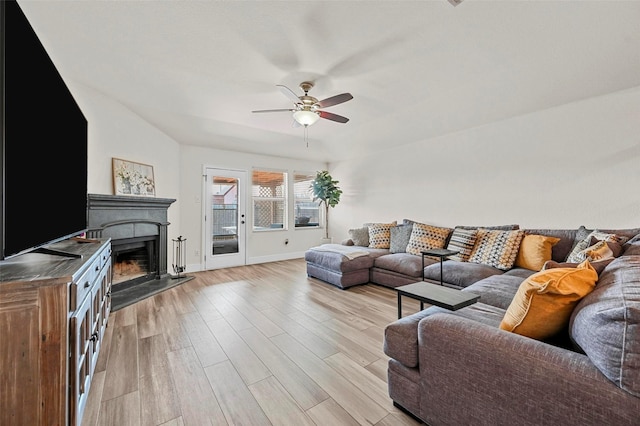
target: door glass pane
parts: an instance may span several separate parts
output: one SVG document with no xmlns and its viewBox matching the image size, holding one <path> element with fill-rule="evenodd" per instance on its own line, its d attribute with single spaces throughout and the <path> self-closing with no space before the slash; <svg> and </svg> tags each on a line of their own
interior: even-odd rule
<svg viewBox="0 0 640 426">
<path fill-rule="evenodd" d="M 232 253 L 238 253 L 238 180 L 234 178 L 215 176 L 212 182 L 212 251 L 211 255 L 216 255 Z"/>
</svg>

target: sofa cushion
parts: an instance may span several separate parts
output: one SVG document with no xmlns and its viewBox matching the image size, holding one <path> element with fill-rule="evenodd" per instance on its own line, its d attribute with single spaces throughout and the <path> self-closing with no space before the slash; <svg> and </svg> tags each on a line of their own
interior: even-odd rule
<svg viewBox="0 0 640 426">
<path fill-rule="evenodd" d="M 419 223 L 415 222 L 413 227 L 409 242 L 406 249 L 406 252 L 414 255 L 421 255 L 421 252 L 425 250 L 439 248 L 444 248 L 447 239 L 452 229 Z"/>
<path fill-rule="evenodd" d="M 394 321 L 385 327 L 383 349 L 386 355 L 398 361 L 405 366 L 412 368 L 418 366 L 418 324 L 424 318 L 437 313 L 444 313 L 458 316 L 473 320 L 494 327 L 498 327 L 501 319 L 504 315 L 504 310 L 499 308 L 481 303 L 477 303 L 455 311 L 449 311 L 445 309 L 433 306 L 421 311 Z"/>
<path fill-rule="evenodd" d="M 640 256 L 623 256 L 611 262 L 603 272 L 595 289 L 576 306 L 571 317 L 569 332 L 572 339 L 602 373 L 622 389 L 640 398 Z"/>
<path fill-rule="evenodd" d="M 552 247 L 559 242 L 561 238 L 534 234 L 525 234 L 520 244 L 520 247 L 515 262 L 515 266 L 536 271 L 540 271 L 546 261 L 552 260 Z"/>
<path fill-rule="evenodd" d="M 391 270 L 399 273 L 413 277 L 420 278 L 422 277 L 422 260 L 420 256 L 417 256 L 406 253 L 392 253 L 376 258 L 374 261 L 374 266 L 383 269 Z"/>
<path fill-rule="evenodd" d="M 624 250 L 622 255 L 640 255 L 640 233 L 629 240 L 623 247 Z"/>
<path fill-rule="evenodd" d="M 490 276 L 504 274 L 502 270 L 486 265 L 467 262 L 458 262 L 449 260 L 443 262 L 442 267 L 443 282 L 462 288 L 466 287 L 480 280 Z M 425 267 L 424 273 L 425 278 L 434 281 L 439 282 L 440 278 L 440 263 L 437 261 Z"/>
<path fill-rule="evenodd" d="M 390 253 L 402 253 L 406 252 L 406 248 L 408 244 L 411 234 L 413 226 L 411 225 L 397 225 L 397 226 L 390 228 Z"/>
<path fill-rule="evenodd" d="M 507 231 L 478 229 L 478 239 L 468 262 L 484 264 L 503 270 L 508 270 L 513 266 L 525 231 L 519 230 Z"/>
<path fill-rule="evenodd" d="M 465 262 L 469 259 L 475 245 L 477 238 L 477 229 L 472 229 L 470 230 L 458 228 L 454 228 L 448 242 L 447 249 L 450 250 L 458 251 L 458 254 L 449 257 L 450 260 Z"/>
<path fill-rule="evenodd" d="M 348 232 L 349 236 L 353 243 L 353 245 L 367 247 L 369 246 L 369 232 L 368 227 L 363 227 L 359 228 L 349 229 Z"/>
<path fill-rule="evenodd" d="M 529 269 L 517 267 L 515 267 L 505 272 L 504 271 L 504 275 L 509 276 L 519 277 L 519 278 L 523 279 L 527 278 L 537 272 Z M 551 262 L 553 261 L 548 261 Z"/>
<path fill-rule="evenodd" d="M 587 260 L 574 268 L 555 268 L 541 271 L 524 280 L 520 285 L 501 322 L 500 328 L 518 334 L 540 340 L 550 338 L 567 327 L 574 307 L 578 301 L 592 291 L 598 278 L 596 271 L 591 266 Z"/>
<path fill-rule="evenodd" d="M 368 224 L 369 240 L 369 247 L 373 248 L 382 249 L 390 249 L 390 228 L 397 225 L 395 221 L 391 223 L 374 223 Z"/>
<path fill-rule="evenodd" d="M 523 279 L 517 276 L 503 274 L 489 277 L 476 282 L 465 288 L 461 291 L 468 291 L 480 295 L 479 302 L 506 310 L 509 306 L 523 280 Z"/>
</svg>

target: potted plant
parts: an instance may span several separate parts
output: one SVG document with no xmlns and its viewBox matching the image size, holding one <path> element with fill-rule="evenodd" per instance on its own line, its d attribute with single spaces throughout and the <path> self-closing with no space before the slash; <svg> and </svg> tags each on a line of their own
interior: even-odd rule
<svg viewBox="0 0 640 426">
<path fill-rule="evenodd" d="M 324 204 L 325 208 L 325 217 L 326 221 L 325 232 L 325 239 L 329 241 L 329 224 L 328 217 L 329 207 L 334 207 L 339 203 L 342 192 L 337 185 L 339 182 L 333 179 L 329 172 L 325 170 L 317 172 L 315 177 L 311 184 L 311 189 L 313 196 L 313 201 L 320 201 L 320 204 Z"/>
</svg>

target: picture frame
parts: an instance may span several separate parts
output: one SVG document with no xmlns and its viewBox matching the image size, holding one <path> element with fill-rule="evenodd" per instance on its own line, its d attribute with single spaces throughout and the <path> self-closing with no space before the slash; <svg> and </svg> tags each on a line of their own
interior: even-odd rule
<svg viewBox="0 0 640 426">
<path fill-rule="evenodd" d="M 155 183 L 153 166 L 145 164 L 118 158 L 112 158 L 113 184 L 115 195 L 130 196 L 136 196 L 155 197 Z"/>
</svg>

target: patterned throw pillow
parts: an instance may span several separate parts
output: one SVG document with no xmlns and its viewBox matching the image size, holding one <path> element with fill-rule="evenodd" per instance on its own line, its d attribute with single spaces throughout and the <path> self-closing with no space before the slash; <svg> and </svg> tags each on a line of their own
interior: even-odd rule
<svg viewBox="0 0 640 426">
<path fill-rule="evenodd" d="M 415 222 L 412 231 L 406 250 L 407 253 L 417 255 L 421 255 L 421 252 L 430 249 L 443 248 L 452 229 L 439 227 Z"/>
<path fill-rule="evenodd" d="M 474 248 L 477 238 L 477 229 L 464 229 L 456 227 L 451 236 L 447 249 L 452 250 L 459 251 L 459 254 L 450 256 L 449 259 L 463 262 L 467 262 Z"/>
<path fill-rule="evenodd" d="M 614 234 L 610 234 L 604 233 L 596 229 L 590 233 L 587 237 L 577 243 L 567 257 L 565 262 L 576 263 L 580 263 L 585 260 L 581 253 L 590 246 L 592 245 L 592 238 L 595 238 L 596 240 L 609 242 L 610 241 L 619 244 L 621 247 L 628 239 L 628 238 Z"/>
<path fill-rule="evenodd" d="M 353 244 L 357 246 L 368 247 L 369 245 L 369 232 L 368 227 L 363 227 L 361 228 L 349 229 L 348 233 L 350 238 L 353 242 Z"/>
<path fill-rule="evenodd" d="M 590 246 L 579 252 L 573 257 L 576 259 L 582 259 L 582 261 L 587 260 L 591 262 L 600 260 L 611 259 L 618 257 L 622 251 L 622 247 L 619 243 L 611 241 L 599 240 L 594 237 L 592 237 Z"/>
<path fill-rule="evenodd" d="M 368 224 L 369 242 L 369 248 L 386 249 L 390 249 L 390 228 L 397 225 L 397 221 L 395 221 L 391 223 L 374 223 Z"/>
<path fill-rule="evenodd" d="M 413 225 L 398 225 L 390 228 L 390 253 L 402 253 L 406 252 L 406 248 L 408 244 L 412 231 Z"/>
<path fill-rule="evenodd" d="M 468 262 L 483 264 L 503 270 L 507 270 L 512 268 L 517 256 L 520 245 L 525 233 L 523 230 L 506 231 L 479 229 L 476 244 L 470 257 Z"/>
</svg>

